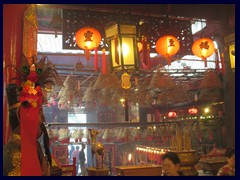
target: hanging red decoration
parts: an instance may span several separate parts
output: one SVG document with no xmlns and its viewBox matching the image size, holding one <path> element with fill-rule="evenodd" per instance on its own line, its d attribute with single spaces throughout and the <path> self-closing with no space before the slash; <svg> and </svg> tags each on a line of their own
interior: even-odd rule
<svg viewBox="0 0 240 180">
<path fill-rule="evenodd" d="M 106 68 L 106 58 L 105 49 L 102 49 L 102 74 L 106 74 L 107 69 Z"/>
<path fill-rule="evenodd" d="M 171 111 L 169 113 L 168 111 L 168 116 L 169 118 L 173 118 L 176 117 L 177 114 L 175 113 L 177 112 Z"/>
<path fill-rule="evenodd" d="M 188 113 L 191 115 L 196 115 L 198 113 L 198 109 L 194 107 L 193 107 L 189 109 L 188 108 Z"/>
<path fill-rule="evenodd" d="M 150 71 L 151 68 L 151 62 L 150 58 L 151 60 L 150 55 L 150 44 L 147 44 L 147 58 L 146 56 L 147 60 L 147 64 L 149 64 L 147 66 Z"/>
<path fill-rule="evenodd" d="M 90 51 L 99 46 L 101 41 L 101 36 L 99 32 L 99 31 L 94 28 L 90 27 L 84 27 L 80 29 L 76 32 L 76 42 L 79 47 L 85 50 L 86 58 L 88 61 L 89 59 Z"/>
<path fill-rule="evenodd" d="M 180 45 L 179 41 L 174 36 L 168 35 L 166 35 L 162 37 L 157 40 L 156 45 L 156 50 L 159 54 L 163 56 L 167 59 L 168 65 L 171 65 L 171 57 L 177 53 L 179 51 Z"/>
<path fill-rule="evenodd" d="M 98 70 L 98 51 L 96 46 L 94 49 L 95 52 L 94 57 L 94 70 Z"/>
<path fill-rule="evenodd" d="M 204 60 L 205 66 L 206 68 L 207 66 L 207 57 L 211 56 L 215 51 L 215 47 L 213 41 L 211 39 L 207 38 L 201 38 L 199 39 L 194 42 L 192 46 L 192 50 L 193 54 L 197 56 L 198 57 L 202 58 L 203 62 Z"/>
</svg>

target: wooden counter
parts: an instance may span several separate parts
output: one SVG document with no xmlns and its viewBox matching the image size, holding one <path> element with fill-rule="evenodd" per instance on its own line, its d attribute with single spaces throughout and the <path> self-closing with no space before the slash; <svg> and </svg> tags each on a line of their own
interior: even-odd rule
<svg viewBox="0 0 240 180">
<path fill-rule="evenodd" d="M 213 174 L 214 175 L 216 175 L 219 169 L 226 164 L 227 164 L 226 158 L 224 157 L 210 157 L 212 158 L 200 159 L 199 161 L 199 165 L 203 170 L 205 172 L 209 172 Z"/>
<path fill-rule="evenodd" d="M 88 167 L 87 170 L 88 176 L 108 176 L 109 174 L 109 169 L 108 168 L 98 169 L 92 167 Z"/>
<path fill-rule="evenodd" d="M 115 166 L 117 172 L 117 176 L 161 176 L 162 172 L 162 166 L 152 164 L 154 165 L 148 165 L 126 166 Z"/>
</svg>

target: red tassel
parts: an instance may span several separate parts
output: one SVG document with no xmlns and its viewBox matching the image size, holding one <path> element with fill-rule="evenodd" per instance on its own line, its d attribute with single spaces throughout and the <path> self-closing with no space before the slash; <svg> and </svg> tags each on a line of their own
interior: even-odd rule
<svg viewBox="0 0 240 180">
<path fill-rule="evenodd" d="M 105 49 L 102 49 L 102 74 L 106 74 L 106 58 Z"/>
<path fill-rule="evenodd" d="M 147 68 L 150 69 L 151 69 L 150 55 L 150 44 L 147 44 Z"/>
<path fill-rule="evenodd" d="M 94 70 L 98 70 L 98 50 L 96 46 L 95 48 L 94 51 L 95 49 L 94 60 Z"/>
<path fill-rule="evenodd" d="M 90 51 L 91 50 L 87 49 L 85 51 L 86 60 L 89 60 L 90 58 Z"/>
<path fill-rule="evenodd" d="M 77 83 L 77 90 L 80 91 L 80 80 L 78 80 Z"/>
<path fill-rule="evenodd" d="M 220 72 L 219 63 L 219 61 L 218 50 L 215 50 L 215 57 L 216 71 L 219 72 Z"/>
<path fill-rule="evenodd" d="M 142 39 L 142 59 L 141 57 L 142 64 L 144 69 L 148 68 L 147 65 L 147 59 L 146 61 L 147 57 L 146 59 L 147 51 L 147 46 L 146 37 L 143 36 Z"/>
<path fill-rule="evenodd" d="M 222 71 L 222 75 L 225 75 L 225 68 L 224 59 L 224 55 L 225 54 L 221 53 L 221 57 Z"/>
</svg>

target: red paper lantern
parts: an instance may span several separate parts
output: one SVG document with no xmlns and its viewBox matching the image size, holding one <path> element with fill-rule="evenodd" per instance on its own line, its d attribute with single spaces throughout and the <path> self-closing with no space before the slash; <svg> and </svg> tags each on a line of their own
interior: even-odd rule
<svg viewBox="0 0 240 180">
<path fill-rule="evenodd" d="M 80 29 L 76 32 L 76 42 L 79 47 L 85 50 L 86 54 L 86 58 L 88 61 L 89 57 L 89 51 L 92 50 L 100 45 L 101 40 L 101 36 L 99 32 L 99 31 L 94 28 L 90 27 L 84 27 Z"/>
<path fill-rule="evenodd" d="M 168 116 L 169 118 L 173 118 L 176 117 L 177 113 L 176 115 L 176 112 L 172 111 L 170 112 L 168 112 Z"/>
<path fill-rule="evenodd" d="M 171 65 L 171 57 L 177 53 L 179 51 L 180 45 L 179 41 L 174 36 L 168 35 L 166 35 L 162 37 L 157 40 L 156 45 L 156 50 L 158 53 L 166 58 L 167 58 L 168 65 Z"/>
<path fill-rule="evenodd" d="M 207 57 L 211 56 L 215 51 L 215 47 L 213 41 L 211 39 L 207 38 L 201 38 L 197 40 L 193 43 L 192 48 L 192 50 L 193 54 L 203 59 L 201 60 L 204 60 L 205 64 L 205 67 L 207 67 L 207 60 L 206 62 Z"/>
<path fill-rule="evenodd" d="M 198 109 L 194 107 L 192 109 L 191 107 L 188 111 L 189 114 L 192 115 L 196 115 L 198 113 Z"/>
</svg>

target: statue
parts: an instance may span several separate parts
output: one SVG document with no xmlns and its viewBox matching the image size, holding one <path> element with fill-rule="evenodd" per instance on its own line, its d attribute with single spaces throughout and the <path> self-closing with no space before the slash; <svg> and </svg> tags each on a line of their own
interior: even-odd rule
<svg viewBox="0 0 240 180">
<path fill-rule="evenodd" d="M 49 63 L 45 63 L 45 56 L 37 63 L 37 57 L 33 56 L 32 59 L 33 64 L 28 64 L 27 58 L 23 56 L 22 66 L 19 68 L 11 64 L 6 66 L 6 68 L 12 67 L 18 73 L 16 77 L 10 79 L 10 82 L 13 81 L 17 82 L 8 84 L 6 89 L 7 95 L 9 115 L 9 121 L 11 128 L 11 134 L 8 142 L 3 149 L 3 171 L 5 176 L 32 176 L 55 175 L 61 175 L 61 169 L 57 167 L 53 167 L 49 146 L 49 139 L 44 122 L 44 118 L 42 106 L 47 97 L 47 92 L 46 87 L 52 87 L 57 80 L 57 72 Z M 38 140 L 43 135 L 45 157 Z"/>
<path fill-rule="evenodd" d="M 101 155 L 102 159 L 101 169 L 102 168 L 103 170 L 103 165 L 104 149 L 103 144 L 99 142 L 96 142 L 96 136 L 101 132 L 98 130 L 92 129 L 88 129 L 90 133 L 91 137 L 91 149 L 92 163 L 93 167 L 95 167 L 94 164 L 93 159 L 95 154 L 96 160 L 96 168 L 99 168 L 98 156 Z"/>
</svg>

